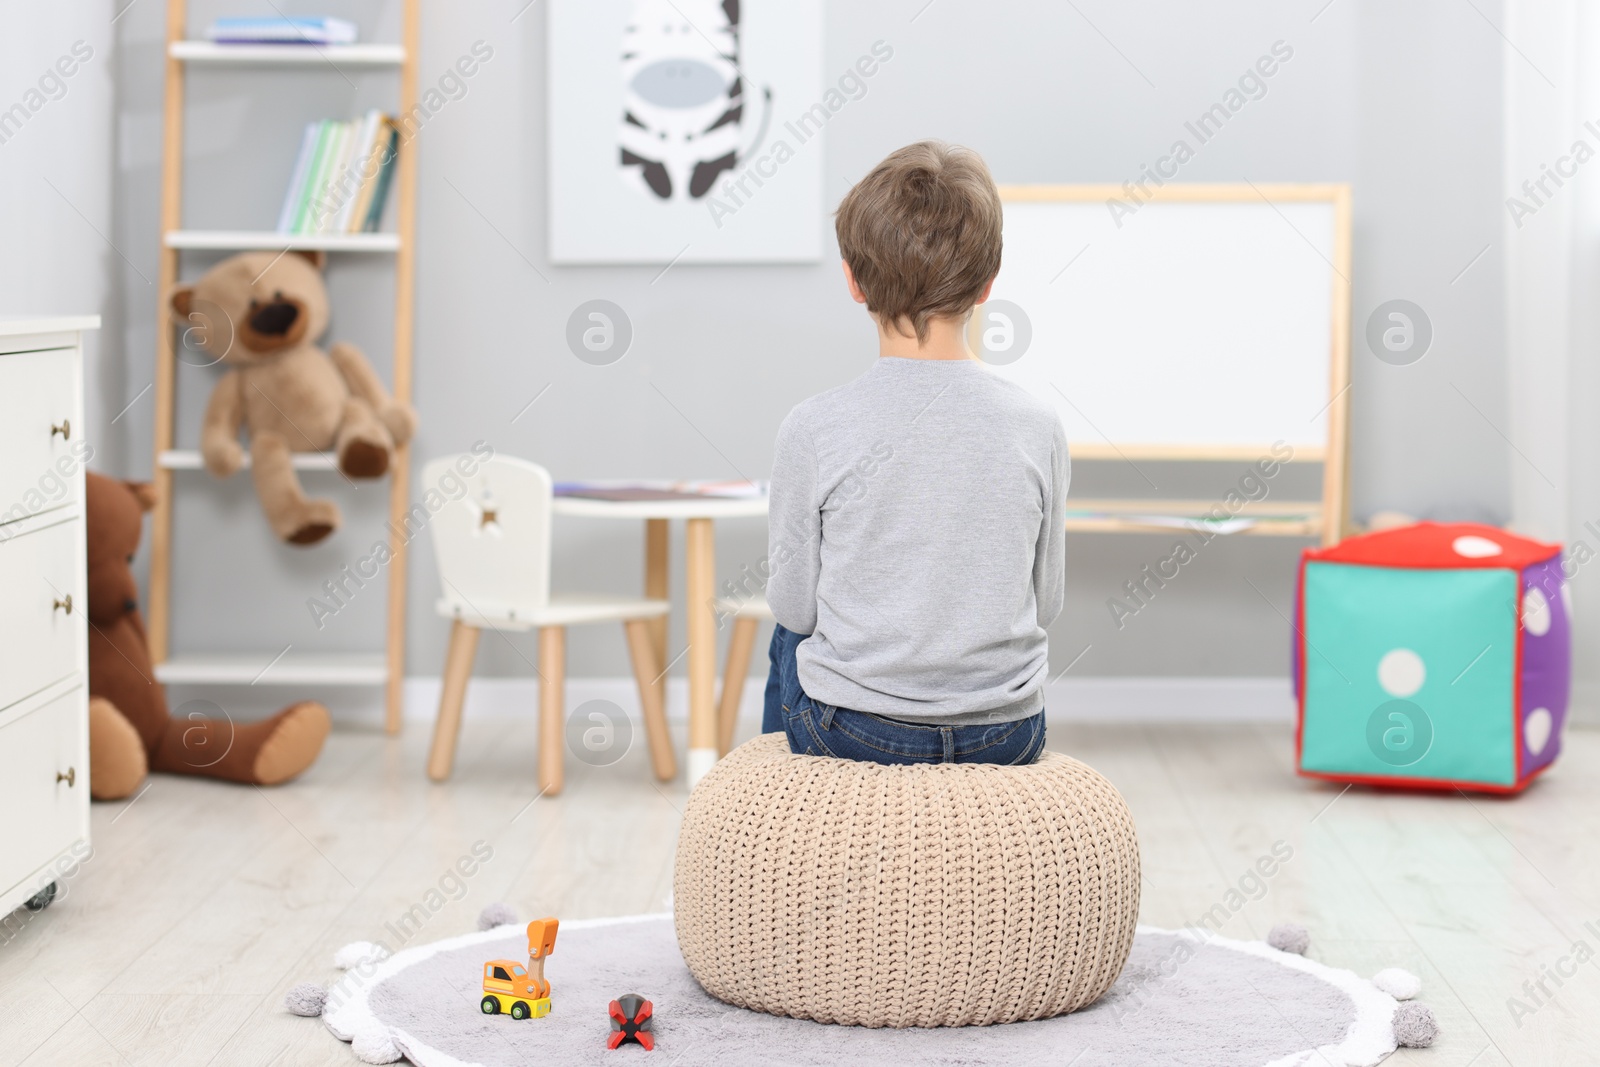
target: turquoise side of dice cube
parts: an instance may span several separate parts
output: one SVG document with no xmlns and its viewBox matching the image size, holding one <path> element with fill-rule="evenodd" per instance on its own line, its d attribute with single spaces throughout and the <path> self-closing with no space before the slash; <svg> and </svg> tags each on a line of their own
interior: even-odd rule
<svg viewBox="0 0 1600 1067">
<path fill-rule="evenodd" d="M 1516 772 L 1514 702 L 1517 638 L 1518 575 L 1509 569 L 1439 570 L 1308 563 L 1303 591 L 1305 688 L 1301 765 L 1307 771 L 1364 777 L 1514 784 Z M 1397 650 L 1414 652 L 1424 666 L 1422 686 L 1409 694 L 1384 688 L 1379 669 L 1386 655 Z"/>
</svg>

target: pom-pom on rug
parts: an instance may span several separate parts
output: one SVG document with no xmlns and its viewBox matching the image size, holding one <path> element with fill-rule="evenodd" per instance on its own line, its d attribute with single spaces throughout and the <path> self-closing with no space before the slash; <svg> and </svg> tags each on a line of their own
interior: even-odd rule
<svg viewBox="0 0 1600 1067">
<path fill-rule="evenodd" d="M 1088 1008 L 1058 1018 L 985 1027 L 892 1030 L 839 1026 L 765 1015 L 725 1005 L 701 990 L 682 961 L 670 916 L 563 922 L 560 945 L 546 963 L 553 1010 L 544 1018 L 518 1020 L 480 1012 L 482 965 L 490 959 L 526 957 L 526 936 L 520 926 L 504 926 L 424 945 L 358 966 L 330 989 L 323 1022 L 364 1060 L 383 1063 L 403 1055 L 420 1067 L 525 1067 L 529 1064 L 614 1065 L 642 1055 L 677 1064 L 794 1067 L 915 1063 L 943 1067 L 983 1063 L 1166 1067 L 1282 1067 L 1312 1063 L 1334 1067 L 1376 1064 L 1396 1049 L 1392 1021 L 1398 1002 L 1359 976 L 1259 943 L 1140 926 L 1128 964 L 1109 993 Z M 608 1003 L 626 993 L 638 993 L 654 1003 L 655 1053 L 630 1044 L 608 1052 Z"/>
</svg>

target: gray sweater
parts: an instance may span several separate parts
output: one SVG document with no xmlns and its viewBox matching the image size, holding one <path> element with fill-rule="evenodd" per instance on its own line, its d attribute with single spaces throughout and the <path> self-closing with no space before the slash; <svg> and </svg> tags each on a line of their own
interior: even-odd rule
<svg viewBox="0 0 1600 1067">
<path fill-rule="evenodd" d="M 797 649 L 799 679 L 806 692 L 818 701 L 893 718 L 950 725 L 1012 721 L 1040 711 L 1048 668 L 1046 627 L 1061 612 L 1064 596 L 1064 504 L 1071 470 L 1063 428 L 1053 409 L 976 361 L 939 361 L 878 357 L 871 369 L 854 381 L 812 397 L 794 408 L 779 429 L 771 482 L 768 599 L 778 623 L 808 637 Z"/>
</svg>

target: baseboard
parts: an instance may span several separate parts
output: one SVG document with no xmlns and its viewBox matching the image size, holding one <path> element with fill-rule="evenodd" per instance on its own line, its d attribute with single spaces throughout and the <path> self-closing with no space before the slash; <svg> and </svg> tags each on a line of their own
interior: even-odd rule
<svg viewBox="0 0 1600 1067">
<path fill-rule="evenodd" d="M 1061 681 L 1046 688 L 1046 712 L 1051 722 L 1118 723 L 1291 723 L 1295 711 L 1286 679 L 1256 677 L 1084 677 Z M 469 687 L 464 712 L 468 717 L 534 717 L 538 707 L 538 683 L 530 678 L 475 678 Z M 198 709 L 212 715 L 219 704 L 242 722 L 272 714 L 285 696 L 276 689 L 234 687 L 213 692 L 201 687 L 174 687 L 174 712 L 182 716 L 186 707 L 177 697 L 213 696 L 216 702 Z M 565 701 L 569 713 L 590 700 L 608 700 L 637 722 L 639 710 L 632 678 L 569 678 Z M 383 717 L 381 688 L 347 687 L 323 696 L 338 722 L 364 725 L 381 724 Z M 410 677 L 405 682 L 404 713 L 407 719 L 431 723 L 436 715 L 440 685 L 438 677 Z M 1600 728 L 1600 683 L 1576 681 L 1571 693 L 1569 724 L 1584 729 Z M 752 723 L 760 719 L 765 675 L 753 673 L 744 690 L 740 716 Z M 682 677 L 667 680 L 668 719 L 680 725 L 687 720 L 687 682 Z"/>
<path fill-rule="evenodd" d="M 1082 722 L 1290 722 L 1294 710 L 1287 680 L 1255 677 L 1165 678 L 1089 677 L 1058 682 L 1046 688 L 1046 712 L 1051 721 Z M 463 714 L 468 717 L 500 717 L 535 714 L 538 700 L 538 681 L 518 678 L 475 678 L 469 687 Z M 632 678 L 578 678 L 567 681 L 566 704 L 569 713 L 591 699 L 609 701 L 637 720 L 637 694 Z M 405 690 L 406 718 L 431 721 L 437 709 L 440 681 L 435 677 L 408 677 Z M 670 722 L 687 721 L 687 679 L 671 678 L 667 687 L 667 712 Z M 761 713 L 765 677 L 753 677 L 746 682 L 740 717 L 757 720 Z"/>
<path fill-rule="evenodd" d="M 1574 725 L 1589 728 L 1600 727 L 1600 682 L 1590 681 L 1574 681 L 1569 702 L 1568 723 Z"/>
</svg>

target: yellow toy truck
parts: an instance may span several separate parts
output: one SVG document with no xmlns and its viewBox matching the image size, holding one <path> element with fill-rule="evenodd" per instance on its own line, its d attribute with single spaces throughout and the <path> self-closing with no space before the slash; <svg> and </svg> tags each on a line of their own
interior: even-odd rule
<svg viewBox="0 0 1600 1067">
<path fill-rule="evenodd" d="M 485 962 L 482 987 L 484 995 L 480 1003 L 482 1012 L 491 1015 L 505 1013 L 518 1020 L 545 1017 L 550 1011 L 550 984 L 544 977 L 544 961 L 553 951 L 558 929 L 558 920 L 552 917 L 531 921 L 527 927 L 529 959 L 527 967 L 511 959 L 498 959 Z"/>
</svg>

